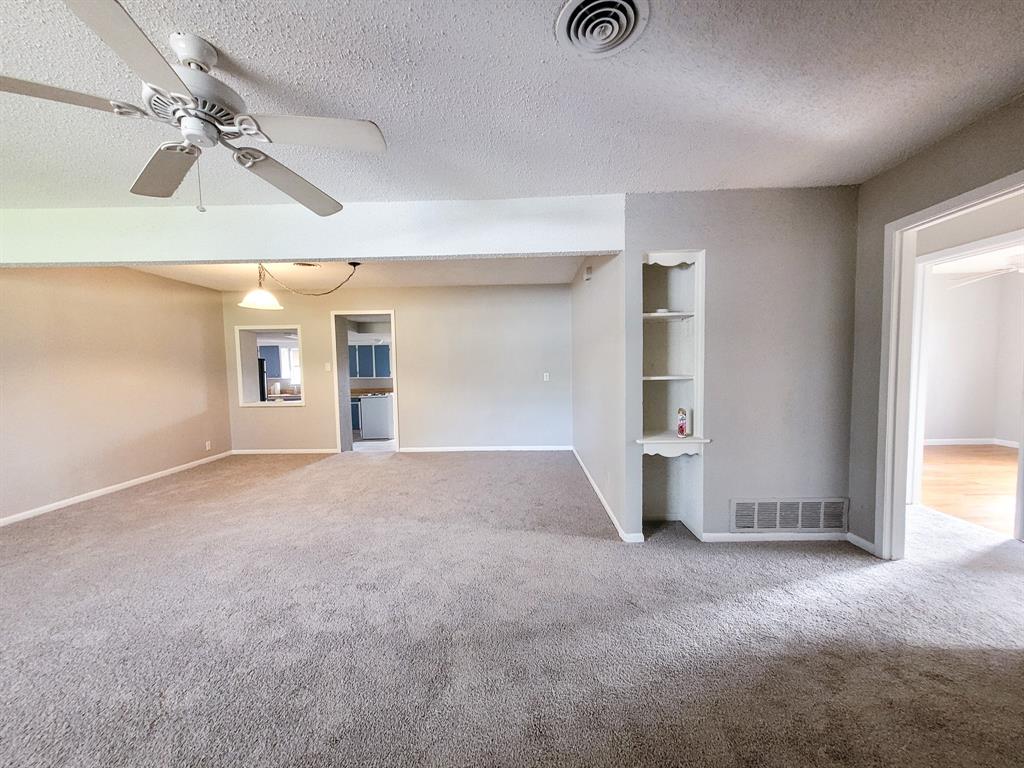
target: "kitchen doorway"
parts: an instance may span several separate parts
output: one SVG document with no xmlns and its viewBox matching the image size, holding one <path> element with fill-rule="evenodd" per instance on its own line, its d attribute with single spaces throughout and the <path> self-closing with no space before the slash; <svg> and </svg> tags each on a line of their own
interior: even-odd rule
<svg viewBox="0 0 1024 768">
<path fill-rule="evenodd" d="M 335 417 L 339 452 L 394 452 L 399 450 L 398 403 L 394 310 L 375 310 L 352 312 L 335 311 L 331 315 L 334 356 L 335 386 Z"/>
</svg>

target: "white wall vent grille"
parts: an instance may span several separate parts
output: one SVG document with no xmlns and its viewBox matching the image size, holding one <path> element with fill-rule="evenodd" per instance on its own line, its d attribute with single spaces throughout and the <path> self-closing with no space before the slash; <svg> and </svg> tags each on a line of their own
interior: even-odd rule
<svg viewBox="0 0 1024 768">
<path fill-rule="evenodd" d="M 838 497 L 813 499 L 731 499 L 731 532 L 788 531 L 798 533 L 814 533 L 843 531 L 847 530 L 848 499 Z"/>
</svg>

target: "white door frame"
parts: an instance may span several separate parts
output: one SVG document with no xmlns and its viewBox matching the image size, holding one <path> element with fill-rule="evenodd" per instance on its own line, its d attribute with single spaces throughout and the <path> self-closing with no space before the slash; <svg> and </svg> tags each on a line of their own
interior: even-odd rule
<svg viewBox="0 0 1024 768">
<path fill-rule="evenodd" d="M 951 258 L 933 253 L 919 259 L 916 254 L 917 231 L 923 227 L 950 218 L 980 205 L 992 203 L 1024 189 L 1024 170 L 890 223 L 885 228 L 883 278 L 883 304 L 876 491 L 875 554 L 884 559 L 899 559 L 904 557 L 906 510 L 914 490 L 913 483 L 918 471 L 917 446 L 922 438 L 923 420 L 917 397 L 921 370 L 922 289 L 924 269 L 927 263 Z M 1015 536 L 1024 538 L 1024 487 L 1018 482 Z"/>
<path fill-rule="evenodd" d="M 333 382 L 335 414 L 336 450 L 341 453 L 341 437 L 339 392 L 338 383 L 338 364 L 336 322 L 336 316 L 367 315 L 386 315 L 390 317 L 391 334 L 390 355 L 392 384 L 393 392 L 392 401 L 395 436 L 395 451 L 400 451 L 400 438 L 398 398 L 397 341 L 397 331 L 395 313 L 394 309 L 380 310 L 332 310 L 330 318 L 334 372 Z"/>
</svg>

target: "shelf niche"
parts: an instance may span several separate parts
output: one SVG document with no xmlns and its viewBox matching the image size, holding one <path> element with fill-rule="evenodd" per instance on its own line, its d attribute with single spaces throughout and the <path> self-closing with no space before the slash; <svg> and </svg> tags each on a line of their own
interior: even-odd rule
<svg viewBox="0 0 1024 768">
<path fill-rule="evenodd" d="M 703 434 L 704 252 L 697 250 L 653 251 L 644 255 L 643 278 L 643 434 L 637 441 L 643 448 L 643 513 L 646 520 L 680 520 L 695 533 L 702 533 L 703 501 L 703 450 L 709 441 Z M 690 434 L 684 438 L 676 437 L 677 411 L 681 406 L 690 413 Z"/>
</svg>

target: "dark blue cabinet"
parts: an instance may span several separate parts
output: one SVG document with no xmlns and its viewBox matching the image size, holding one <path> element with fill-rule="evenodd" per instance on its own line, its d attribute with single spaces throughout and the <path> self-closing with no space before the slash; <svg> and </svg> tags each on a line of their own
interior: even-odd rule
<svg viewBox="0 0 1024 768">
<path fill-rule="evenodd" d="M 378 345 L 373 347 L 375 377 L 386 378 L 391 376 L 390 361 L 390 345 Z"/>
<path fill-rule="evenodd" d="M 355 431 L 361 429 L 360 422 L 360 400 L 357 398 L 352 398 L 350 402 L 352 427 Z"/>
<path fill-rule="evenodd" d="M 391 377 L 390 358 L 390 345 L 349 345 L 348 349 L 349 359 L 349 377 L 366 378 L 386 378 Z"/>
<path fill-rule="evenodd" d="M 372 346 L 366 345 L 359 345 L 357 348 L 357 358 L 358 376 L 362 378 L 373 377 L 373 350 Z"/>
<path fill-rule="evenodd" d="M 258 355 L 266 361 L 266 374 L 268 378 L 281 378 L 281 365 L 280 348 L 276 346 L 268 346 L 258 346 Z"/>
</svg>

